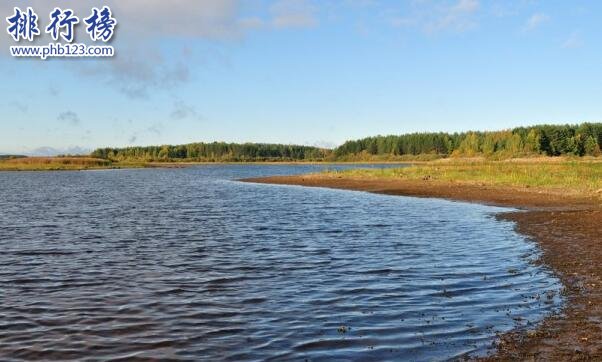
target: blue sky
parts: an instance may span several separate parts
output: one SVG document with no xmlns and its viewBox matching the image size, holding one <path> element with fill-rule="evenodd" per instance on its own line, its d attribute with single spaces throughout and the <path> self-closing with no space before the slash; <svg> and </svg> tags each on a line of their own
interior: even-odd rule
<svg viewBox="0 0 602 362">
<path fill-rule="evenodd" d="M 3 18 L 12 14 L 12 6 L 32 6 L 45 21 L 52 6 L 71 7 L 80 15 L 90 12 L 91 6 L 110 5 L 119 24 L 113 44 L 117 53 L 115 59 L 35 60 L 9 58 L 8 47 L 15 44 L 5 31 L 0 38 L 0 64 L 1 86 L 0 153 L 42 153 L 40 146 L 63 150 L 94 147 L 185 143 L 197 141 L 270 142 L 333 146 L 346 140 L 380 134 L 395 134 L 418 131 L 451 131 L 497 129 L 540 123 L 571 123 L 602 120 L 602 44 L 602 1 L 562 1 L 410 0 L 406 1 L 360 0 L 321 1 L 303 0 L 206 0 L 52 1 L 44 0 L 18 1 L 6 0 L 0 6 Z M 51 39 L 44 36 L 38 43 L 47 44 Z M 83 28 L 76 28 L 76 34 L 86 35 Z"/>
</svg>

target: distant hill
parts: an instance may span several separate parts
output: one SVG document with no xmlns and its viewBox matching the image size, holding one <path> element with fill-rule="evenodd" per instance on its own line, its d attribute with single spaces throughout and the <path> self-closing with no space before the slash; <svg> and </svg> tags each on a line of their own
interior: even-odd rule
<svg viewBox="0 0 602 362">
<path fill-rule="evenodd" d="M 29 156 L 42 157 L 52 157 L 60 155 L 89 155 L 92 150 L 87 148 L 77 147 L 62 148 L 44 147 L 39 147 L 28 153 Z"/>
</svg>

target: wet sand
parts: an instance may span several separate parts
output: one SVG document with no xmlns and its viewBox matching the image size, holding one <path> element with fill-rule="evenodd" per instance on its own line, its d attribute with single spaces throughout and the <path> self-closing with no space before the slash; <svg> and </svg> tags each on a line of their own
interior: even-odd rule
<svg viewBox="0 0 602 362">
<path fill-rule="evenodd" d="M 543 252 L 540 262 L 544 263 L 555 271 L 564 284 L 567 303 L 562 313 L 548 318 L 535 331 L 517 331 L 502 335 L 497 346 L 498 353 L 484 360 L 499 361 L 513 360 L 544 361 L 602 360 L 602 202 L 599 198 L 558 190 L 541 190 L 526 188 L 488 186 L 480 184 L 461 184 L 428 180 L 412 180 L 344 177 L 333 175 L 303 175 L 299 176 L 280 176 L 242 180 L 247 182 L 335 188 L 404 196 L 431 197 L 517 208 L 524 211 L 502 214 L 498 217 L 516 222 L 517 231 L 536 240 Z"/>
</svg>

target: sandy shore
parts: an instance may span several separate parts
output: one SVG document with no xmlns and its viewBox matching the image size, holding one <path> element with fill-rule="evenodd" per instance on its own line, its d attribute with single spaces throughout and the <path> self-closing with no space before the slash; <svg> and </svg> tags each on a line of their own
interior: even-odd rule
<svg viewBox="0 0 602 362">
<path fill-rule="evenodd" d="M 552 268 L 558 275 L 565 286 L 568 302 L 562 314 L 548 317 L 535 332 L 512 332 L 502 336 L 497 353 L 486 360 L 526 360 L 545 361 L 602 360 L 602 205 L 600 200 L 564 192 L 560 190 L 555 191 L 524 188 L 501 187 L 433 181 L 418 181 L 397 179 L 357 178 L 328 175 L 305 175 L 300 176 L 280 176 L 242 180 L 247 182 L 325 187 L 418 197 L 432 197 L 510 207 L 522 209 L 528 211 L 502 214 L 498 217 L 516 222 L 517 231 L 536 240 L 543 251 L 542 262 Z"/>
</svg>

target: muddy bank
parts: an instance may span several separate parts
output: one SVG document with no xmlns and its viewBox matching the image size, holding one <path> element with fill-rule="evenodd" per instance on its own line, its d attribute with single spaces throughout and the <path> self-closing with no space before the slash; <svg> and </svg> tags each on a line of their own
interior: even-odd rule
<svg viewBox="0 0 602 362">
<path fill-rule="evenodd" d="M 354 190 L 396 195 L 441 198 L 523 209 L 527 211 L 503 214 L 499 217 L 516 222 L 518 232 L 537 240 L 543 252 L 541 260 L 558 274 L 565 286 L 568 302 L 562 314 L 547 318 L 536 331 L 508 333 L 501 338 L 496 355 L 486 359 L 491 360 L 602 360 L 602 206 L 600 200 L 561 190 L 552 191 L 520 188 L 488 186 L 476 184 L 457 184 L 448 182 L 393 179 L 355 178 L 327 175 L 305 175 L 301 176 L 281 176 L 242 180 L 247 182 L 296 185 Z"/>
</svg>

